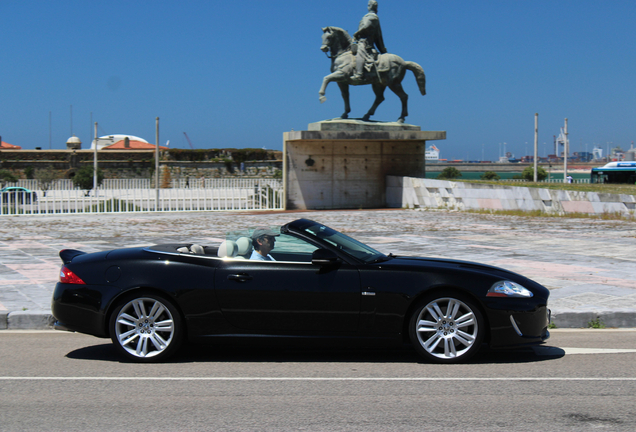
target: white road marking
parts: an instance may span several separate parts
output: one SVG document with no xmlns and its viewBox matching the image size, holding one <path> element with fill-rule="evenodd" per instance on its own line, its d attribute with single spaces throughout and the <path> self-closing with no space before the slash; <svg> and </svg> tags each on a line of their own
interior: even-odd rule
<svg viewBox="0 0 636 432">
<path fill-rule="evenodd" d="M 45 376 L 41 377 L 9 376 L 0 376 L 0 381 L 114 381 L 359 381 L 416 381 L 420 382 L 449 381 L 559 381 L 636 381 L 636 377 L 493 377 L 489 378 L 479 377 L 459 377 L 455 378 L 437 377 L 315 377 L 57 377 Z"/>
<path fill-rule="evenodd" d="M 636 353 L 636 349 L 631 349 L 587 348 L 570 348 L 562 347 L 540 346 L 531 347 L 536 355 L 546 355 L 546 356 L 578 354 L 604 354 L 627 353 Z"/>
</svg>

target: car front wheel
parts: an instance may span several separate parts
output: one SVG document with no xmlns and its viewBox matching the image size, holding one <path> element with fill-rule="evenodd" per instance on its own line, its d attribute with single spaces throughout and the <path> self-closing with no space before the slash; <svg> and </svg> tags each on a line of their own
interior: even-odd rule
<svg viewBox="0 0 636 432">
<path fill-rule="evenodd" d="M 174 306 L 166 300 L 157 296 L 146 294 L 127 299 L 117 306 L 110 317 L 110 333 L 112 341 L 120 352 L 130 359 L 140 362 L 150 362 L 164 360 L 176 351 L 182 340 L 182 325 L 180 315 Z"/>
<path fill-rule="evenodd" d="M 409 334 L 411 342 L 420 355 L 429 360 L 439 363 L 455 363 L 465 361 L 474 355 L 479 349 L 483 341 L 485 330 L 484 320 L 480 311 L 470 300 L 459 294 L 455 294 L 448 296 L 435 295 L 425 298 L 415 310 L 409 321 Z"/>
</svg>

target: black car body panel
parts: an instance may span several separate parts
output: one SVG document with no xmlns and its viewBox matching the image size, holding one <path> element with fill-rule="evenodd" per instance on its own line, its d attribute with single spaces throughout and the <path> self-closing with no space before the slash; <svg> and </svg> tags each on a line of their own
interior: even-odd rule
<svg viewBox="0 0 636 432">
<path fill-rule="evenodd" d="M 87 254 L 76 251 L 62 251 L 61 256 L 67 269 L 82 280 L 83 284 L 58 282 L 53 296 L 52 311 L 60 327 L 102 337 L 112 336 L 108 325 L 116 307 L 138 293 L 150 293 L 172 303 L 183 318 L 186 337 L 191 340 L 214 340 L 220 338 L 288 337 L 305 338 L 357 338 L 390 340 L 398 344 L 408 341 L 407 323 L 420 304 L 432 295 L 463 298 L 478 307 L 485 323 L 484 341 L 497 349 L 544 342 L 548 335 L 548 290 L 539 284 L 518 274 L 499 268 L 470 262 L 442 259 L 385 256 L 365 246 L 334 240 L 333 231 L 312 221 L 301 219 L 283 226 L 280 231 L 285 240 L 296 241 L 314 253 L 281 248 L 272 252 L 276 262 L 255 261 L 238 257 L 230 259 L 217 257 L 218 247 L 204 247 L 205 254 L 186 253 L 191 244 L 170 244 L 139 248 L 130 248 Z M 504 280 L 516 283 L 531 291 L 532 297 L 491 297 L 486 294 L 493 285 Z M 314 237 L 317 225 L 325 230 Z"/>
</svg>

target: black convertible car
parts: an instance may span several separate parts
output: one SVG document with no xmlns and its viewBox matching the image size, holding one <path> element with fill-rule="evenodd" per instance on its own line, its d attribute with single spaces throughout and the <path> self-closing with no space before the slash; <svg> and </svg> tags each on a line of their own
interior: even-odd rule
<svg viewBox="0 0 636 432">
<path fill-rule="evenodd" d="M 465 361 L 477 352 L 484 342 L 495 348 L 506 348 L 543 343 L 549 336 L 548 290 L 534 281 L 504 269 L 465 261 L 385 255 L 337 231 L 311 220 L 299 219 L 282 226 L 273 233 L 271 229 L 230 233 L 220 245 L 172 244 L 120 249 L 88 254 L 77 250 L 63 250 L 59 253 L 63 263 L 51 306 L 57 328 L 110 338 L 123 355 L 136 361 L 160 361 L 173 354 L 184 340 L 199 342 L 225 340 L 261 341 L 276 338 L 311 340 L 325 339 L 345 341 L 356 339 L 393 344 L 411 343 L 420 355 L 430 361 L 444 363 Z M 253 244 L 273 260 L 255 260 Z M 253 239 L 257 231 L 268 235 Z"/>
</svg>

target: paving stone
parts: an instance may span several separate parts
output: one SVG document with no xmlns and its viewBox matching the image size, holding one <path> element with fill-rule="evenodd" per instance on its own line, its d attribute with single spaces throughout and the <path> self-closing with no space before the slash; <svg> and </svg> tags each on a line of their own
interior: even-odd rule
<svg viewBox="0 0 636 432">
<path fill-rule="evenodd" d="M 184 241 L 207 245 L 220 243 L 227 231 L 266 225 L 279 225 L 301 217 L 319 221 L 362 241 L 385 253 L 448 258 L 480 262 L 516 271 L 545 285 L 552 292 L 549 304 L 558 327 L 587 327 L 588 321 L 604 317 L 615 326 L 636 326 L 630 317 L 636 306 L 636 256 L 633 252 L 636 223 L 592 219 L 538 218 L 486 215 L 444 210 L 381 210 L 282 212 L 271 213 L 209 212 L 117 214 L 104 215 L 24 216 L 4 217 L 0 226 L 0 330 L 3 325 L 3 305 L 9 315 L 7 321 L 28 322 L 38 310 L 43 314 L 39 322 L 47 322 L 51 297 L 61 263 L 58 254 L 61 249 L 70 248 L 93 252 L 116 248 Z M 448 182 L 441 182 L 435 193 L 447 193 Z M 473 192 L 466 189 L 467 198 Z"/>
</svg>

